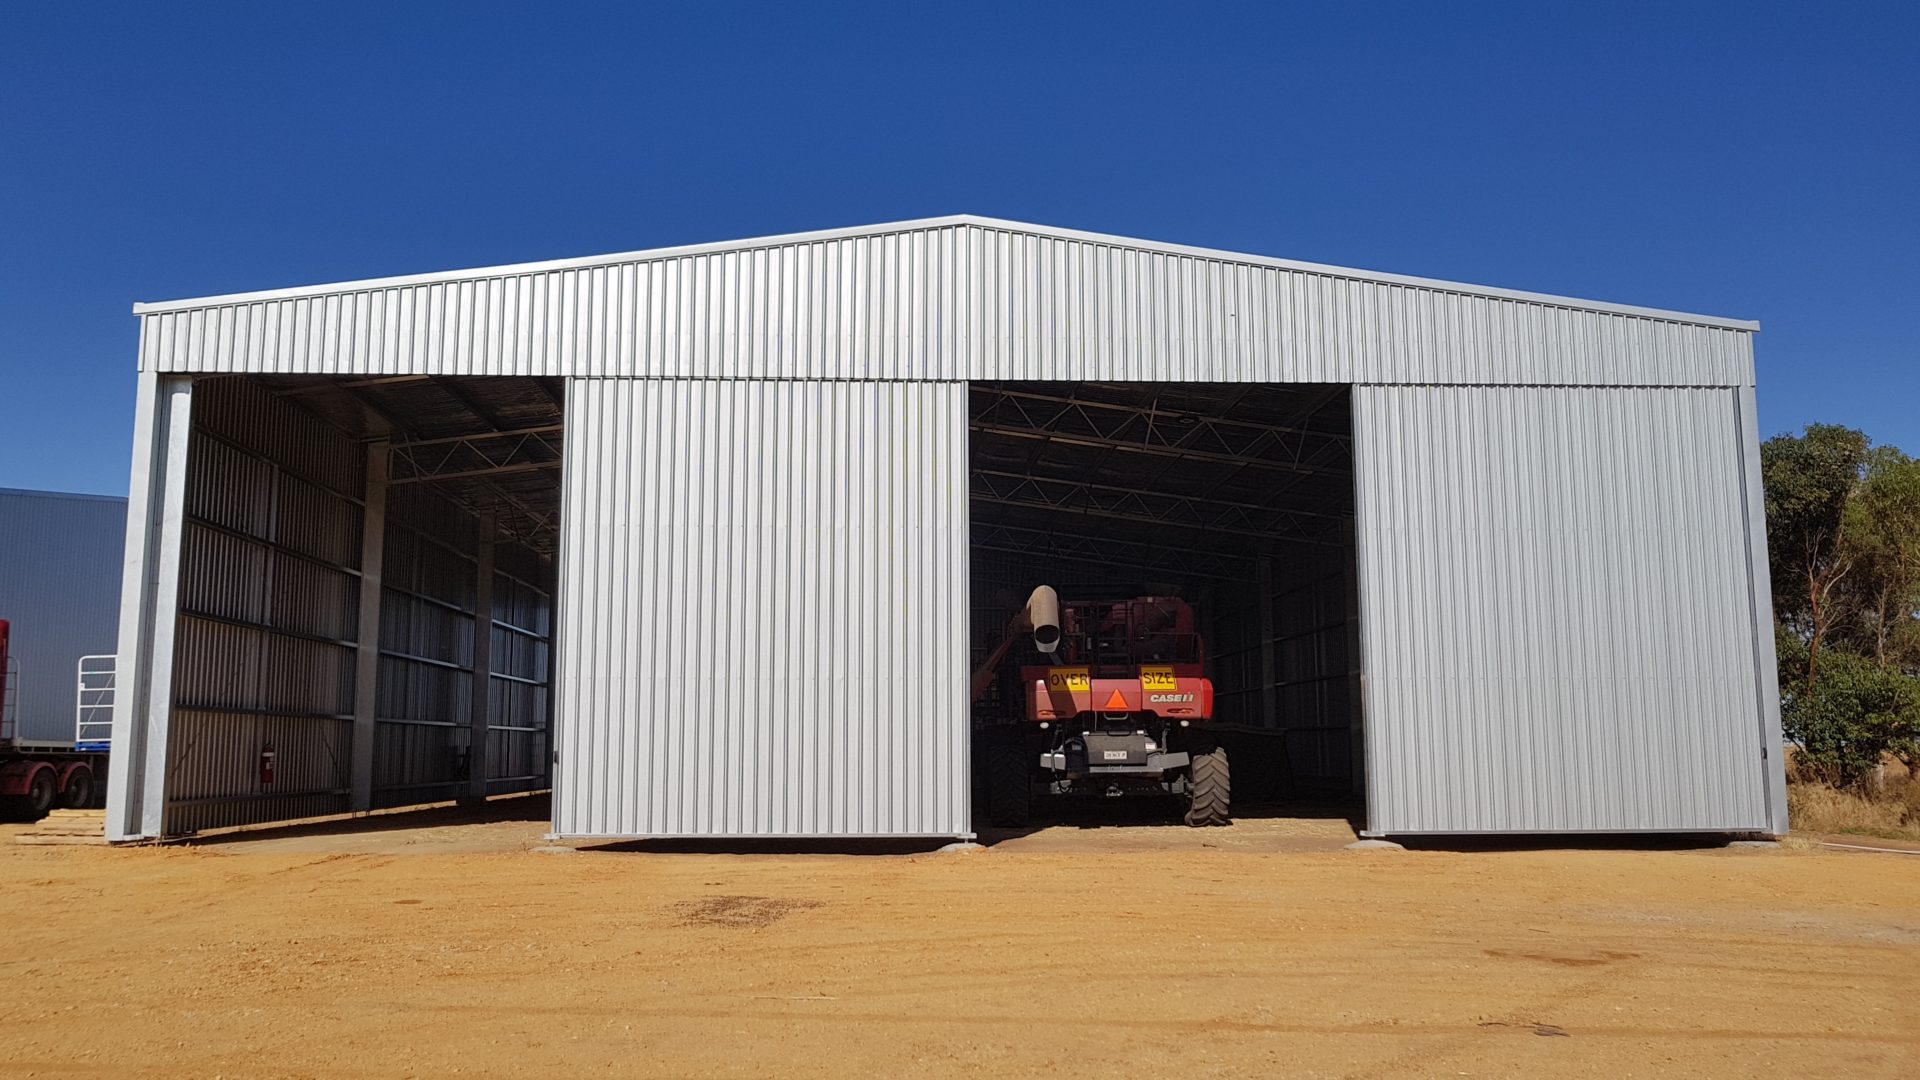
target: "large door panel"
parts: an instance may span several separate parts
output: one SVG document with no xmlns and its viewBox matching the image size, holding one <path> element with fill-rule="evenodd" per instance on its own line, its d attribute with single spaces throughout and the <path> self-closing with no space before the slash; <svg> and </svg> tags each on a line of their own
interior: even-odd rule
<svg viewBox="0 0 1920 1080">
<path fill-rule="evenodd" d="M 812 836 L 953 835 L 968 833 L 966 671 L 966 391 L 964 383 L 575 379 L 568 384 L 554 830 L 572 836 Z"/>
<path fill-rule="evenodd" d="M 1623 389 L 1492 387 L 1359 387 L 1355 394 L 1356 469 L 1370 831 L 1377 833 L 1641 830 L 1767 830 L 1771 819 L 1767 725 L 1774 722 L 1762 704 L 1774 681 L 1760 659 L 1754 589 L 1746 450 L 1737 392 L 1725 389 Z"/>
</svg>

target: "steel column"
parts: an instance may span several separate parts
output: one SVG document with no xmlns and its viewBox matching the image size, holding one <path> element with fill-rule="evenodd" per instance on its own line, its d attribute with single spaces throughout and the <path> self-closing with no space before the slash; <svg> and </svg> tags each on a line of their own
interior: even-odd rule
<svg viewBox="0 0 1920 1080">
<path fill-rule="evenodd" d="M 351 809 L 357 813 L 372 809 L 374 745 L 376 741 L 386 515 L 391 445 L 384 440 L 368 444 L 361 552 L 361 571 L 358 619 L 353 730 L 351 744 Z"/>
<path fill-rule="evenodd" d="M 1268 729 L 1276 729 L 1278 718 L 1276 685 L 1277 669 L 1275 654 L 1274 589 L 1272 562 L 1270 558 L 1263 557 L 1256 560 L 1257 587 L 1260 604 L 1259 616 L 1262 726 Z"/>
<path fill-rule="evenodd" d="M 476 560 L 476 585 L 473 622 L 472 664 L 469 719 L 470 733 L 466 798 L 478 800 L 486 798 L 491 770 L 490 749 L 493 608 L 495 565 L 495 521 L 491 512 L 479 515 Z"/>
<path fill-rule="evenodd" d="M 124 562 L 113 729 L 113 751 L 109 763 L 107 839 L 117 841 L 155 837 L 162 833 L 182 532 L 185 510 L 186 469 L 191 429 L 192 378 L 143 372 L 139 375 Z"/>
</svg>

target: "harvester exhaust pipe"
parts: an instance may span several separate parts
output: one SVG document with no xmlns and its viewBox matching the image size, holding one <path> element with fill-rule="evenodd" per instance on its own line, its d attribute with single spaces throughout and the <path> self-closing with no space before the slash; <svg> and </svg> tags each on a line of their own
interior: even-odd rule
<svg viewBox="0 0 1920 1080">
<path fill-rule="evenodd" d="M 1028 599 L 1023 615 L 1024 621 L 1031 630 L 1035 647 L 1042 653 L 1051 654 L 1055 652 L 1061 637 L 1059 621 L 1059 603 L 1056 591 L 1050 586 L 1042 585 L 1035 588 Z"/>
</svg>

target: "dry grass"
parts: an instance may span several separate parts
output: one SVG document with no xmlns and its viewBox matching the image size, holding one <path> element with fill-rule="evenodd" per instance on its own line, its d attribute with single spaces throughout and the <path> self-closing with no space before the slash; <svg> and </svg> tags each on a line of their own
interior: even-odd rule
<svg viewBox="0 0 1920 1080">
<path fill-rule="evenodd" d="M 1906 840 L 1920 840 L 1920 780 L 1896 763 L 1889 763 L 1877 789 L 1858 791 L 1837 789 L 1823 783 L 1790 775 L 1788 804 L 1792 828 L 1809 832 L 1861 835 Z"/>
</svg>

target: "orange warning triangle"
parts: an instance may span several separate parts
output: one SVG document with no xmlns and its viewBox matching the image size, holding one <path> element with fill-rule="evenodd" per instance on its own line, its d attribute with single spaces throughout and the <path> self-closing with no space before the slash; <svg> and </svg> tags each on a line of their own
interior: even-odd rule
<svg viewBox="0 0 1920 1080">
<path fill-rule="evenodd" d="M 1102 708 L 1109 711 L 1128 709 L 1128 704 L 1120 691 L 1116 688 L 1111 694 Z"/>
</svg>

